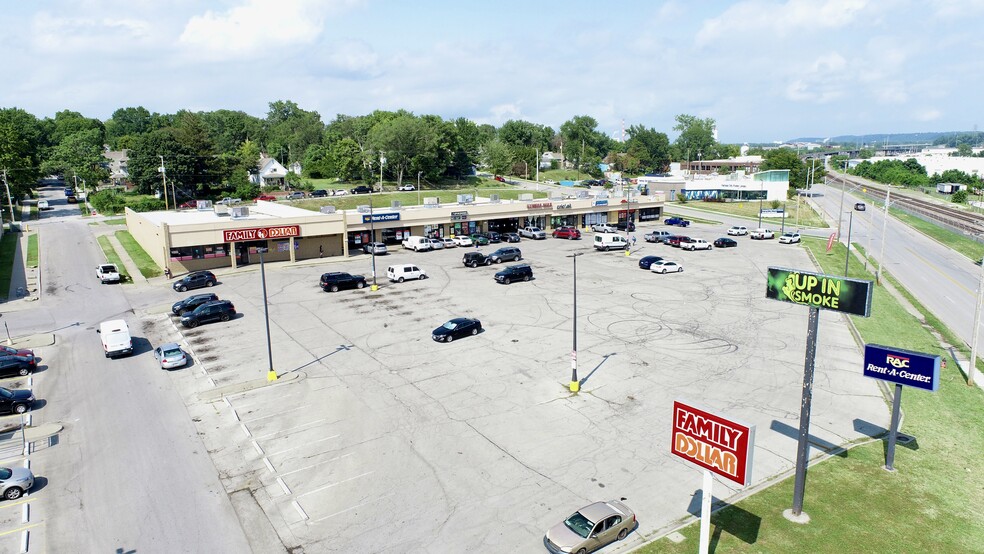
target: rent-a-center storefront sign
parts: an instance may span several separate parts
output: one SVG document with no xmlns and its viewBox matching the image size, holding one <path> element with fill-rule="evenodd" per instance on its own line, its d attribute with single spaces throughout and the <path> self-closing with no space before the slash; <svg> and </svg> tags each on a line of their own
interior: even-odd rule
<svg viewBox="0 0 984 554">
<path fill-rule="evenodd" d="M 223 231 L 223 242 L 236 242 L 271 239 L 296 237 L 300 236 L 300 227 L 296 225 L 291 226 L 282 226 L 259 228 L 253 228 L 229 230 Z"/>
<path fill-rule="evenodd" d="M 792 303 L 868 317 L 870 312 L 872 293 L 872 281 L 853 279 L 778 267 L 769 267 L 766 296 L 768 298 Z"/>
<path fill-rule="evenodd" d="M 863 376 L 869 377 L 935 392 L 939 385 L 940 357 L 896 348 L 877 345 L 865 344 Z"/>
<path fill-rule="evenodd" d="M 675 401 L 673 407 L 671 452 L 680 457 L 740 485 L 748 485 L 751 481 L 752 455 L 755 427 L 722 418 L 703 410 Z"/>
</svg>

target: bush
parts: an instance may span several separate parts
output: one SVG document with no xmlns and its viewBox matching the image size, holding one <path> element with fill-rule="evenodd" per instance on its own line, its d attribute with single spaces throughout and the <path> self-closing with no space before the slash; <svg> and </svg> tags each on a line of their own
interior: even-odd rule
<svg viewBox="0 0 984 554">
<path fill-rule="evenodd" d="M 126 205 L 136 212 L 142 212 L 159 211 L 165 209 L 165 200 L 152 197 L 141 197 L 126 203 Z"/>
<path fill-rule="evenodd" d="M 771 205 L 772 209 L 779 209 L 781 205 L 781 202 L 778 200 L 773 200 L 772 202 L 771 200 Z"/>
<path fill-rule="evenodd" d="M 953 193 L 951 197 L 951 202 L 961 204 L 966 203 L 968 195 L 966 190 L 960 190 Z"/>
<path fill-rule="evenodd" d="M 122 213 L 126 204 L 124 196 L 114 189 L 109 189 L 89 194 L 88 201 L 97 211 L 103 214 L 115 214 Z"/>
<path fill-rule="evenodd" d="M 687 200 L 686 196 L 682 193 L 677 193 L 677 200 L 681 203 L 685 203 L 688 201 Z"/>
</svg>

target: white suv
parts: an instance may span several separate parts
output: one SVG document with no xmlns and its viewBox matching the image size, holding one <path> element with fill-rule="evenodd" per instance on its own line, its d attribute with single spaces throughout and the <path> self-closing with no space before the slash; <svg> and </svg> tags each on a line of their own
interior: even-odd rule
<svg viewBox="0 0 984 554">
<path fill-rule="evenodd" d="M 593 224 L 591 227 L 594 232 L 601 233 L 614 233 L 619 232 L 617 228 L 606 223 L 600 224 Z"/>
<path fill-rule="evenodd" d="M 775 234 L 772 230 L 764 228 L 759 228 L 752 231 L 748 236 L 752 239 L 760 240 L 767 239 L 771 239 L 775 238 Z"/>
<path fill-rule="evenodd" d="M 528 226 L 520 230 L 519 234 L 523 237 L 535 239 L 546 239 L 546 233 L 538 227 L 532 226 Z"/>
<path fill-rule="evenodd" d="M 748 234 L 748 229 L 744 226 L 733 226 L 727 230 L 727 234 L 734 236 L 743 236 Z"/>
</svg>

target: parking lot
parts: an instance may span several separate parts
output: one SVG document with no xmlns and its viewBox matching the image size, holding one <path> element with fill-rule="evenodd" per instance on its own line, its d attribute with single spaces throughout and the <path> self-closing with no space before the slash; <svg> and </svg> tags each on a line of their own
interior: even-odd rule
<svg viewBox="0 0 984 554">
<path fill-rule="evenodd" d="M 594 252 L 590 230 L 579 240 L 524 240 L 518 245 L 534 273 L 533 281 L 500 286 L 492 276 L 502 265 L 466 269 L 459 260 L 469 247 L 417 253 L 398 250 L 376 259 L 378 292 L 367 289 L 324 293 L 316 284 L 325 270 L 370 274 L 370 257 L 363 255 L 346 261 L 303 265 L 275 264 L 266 268 L 274 364 L 278 373 L 297 378 L 206 402 L 201 392 L 265 377 L 268 365 L 259 268 L 222 275 L 214 293 L 233 302 L 241 315 L 233 321 L 180 330 L 196 360 L 195 366 L 173 372 L 228 492 L 248 488 L 287 547 L 303 545 L 306 552 L 456 551 L 539 552 L 544 531 L 587 502 L 622 497 L 637 513 L 640 528 L 625 543 L 632 544 L 686 515 L 701 484 L 701 471 L 669 454 L 671 402 L 682 399 L 757 426 L 753 479 L 758 484 L 794 467 L 808 309 L 765 299 L 766 267 L 814 268 L 802 247 L 738 237 L 738 248 L 689 252 L 641 240 L 649 229 L 666 229 L 710 241 L 725 234 L 725 227 L 696 224 L 686 229 L 642 226 L 628 258 L 620 251 Z M 811 432 L 815 445 L 837 444 L 863 437 L 862 430 L 888 426 L 888 411 L 875 383 L 861 376 L 862 357 L 841 315 L 821 313 Z M 485 332 L 447 344 L 431 341 L 431 330 L 453 317 L 480 318 Z M 577 260 L 577 325 L 579 394 L 570 394 L 573 295 L 572 254 L 584 252 Z M 142 314 L 148 337 L 173 337 L 173 321 L 162 304 Z M 387 264 L 412 262 L 427 271 L 429 279 L 396 284 L 385 281 Z M 638 258 L 651 253 L 682 263 L 683 273 L 660 275 L 638 269 Z M 737 490 L 718 480 L 714 497 L 727 498 Z"/>
</svg>

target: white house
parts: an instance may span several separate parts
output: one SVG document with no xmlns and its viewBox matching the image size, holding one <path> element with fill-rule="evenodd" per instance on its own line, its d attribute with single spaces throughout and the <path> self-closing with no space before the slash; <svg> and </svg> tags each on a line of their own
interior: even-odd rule
<svg viewBox="0 0 984 554">
<path fill-rule="evenodd" d="M 275 159 L 262 154 L 258 163 L 258 173 L 251 173 L 249 178 L 252 183 L 263 186 L 283 186 L 288 170 L 279 162 Z"/>
</svg>

